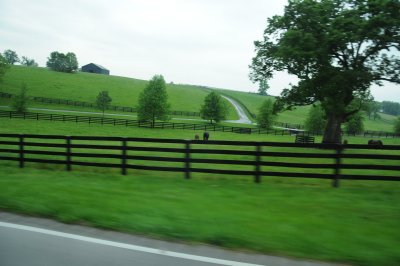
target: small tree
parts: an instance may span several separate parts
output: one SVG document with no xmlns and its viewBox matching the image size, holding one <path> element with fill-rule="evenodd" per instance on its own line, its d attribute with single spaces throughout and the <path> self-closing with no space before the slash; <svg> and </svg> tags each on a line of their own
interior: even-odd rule
<svg viewBox="0 0 400 266">
<path fill-rule="evenodd" d="M 399 116 L 395 122 L 394 129 L 394 133 L 396 134 L 400 134 L 400 118 Z"/>
<path fill-rule="evenodd" d="M 363 119 L 364 119 L 361 113 L 354 113 L 345 124 L 345 128 L 348 133 L 353 134 L 359 134 L 363 132 L 364 130 Z"/>
<path fill-rule="evenodd" d="M 209 93 L 205 98 L 204 103 L 201 107 L 200 112 L 201 117 L 206 120 L 210 120 L 211 125 L 213 121 L 217 122 L 217 123 L 226 118 L 228 110 L 226 105 L 223 99 L 218 93 L 213 91 L 213 92 Z"/>
<path fill-rule="evenodd" d="M 27 111 L 27 106 L 29 98 L 28 99 L 27 92 L 27 88 L 25 83 L 24 82 L 21 86 L 20 93 L 14 96 L 13 101 L 13 108 L 16 112 L 21 113 L 23 113 Z"/>
<path fill-rule="evenodd" d="M 35 61 L 34 59 L 29 59 L 28 57 L 24 56 L 22 56 L 21 65 L 29 67 L 38 67 L 38 65 Z"/>
<path fill-rule="evenodd" d="M 108 91 L 100 91 L 96 99 L 96 104 L 97 108 L 101 110 L 103 112 L 103 116 L 104 118 L 104 113 L 106 109 L 108 109 L 109 106 L 112 100 L 112 98 L 108 95 Z"/>
<path fill-rule="evenodd" d="M 260 95 L 268 95 L 267 92 L 268 89 L 270 88 L 268 84 L 267 80 L 262 80 L 259 82 L 259 86 L 258 93 Z"/>
<path fill-rule="evenodd" d="M 5 58 L 0 54 L 0 82 L 2 82 L 2 79 L 6 72 L 10 67 L 10 66 Z"/>
<path fill-rule="evenodd" d="M 373 118 L 373 120 L 379 119 L 380 117 L 378 113 L 380 109 L 380 103 L 373 101 L 366 103 L 365 111 L 369 119 Z"/>
<path fill-rule="evenodd" d="M 3 55 L 7 62 L 12 65 L 16 63 L 17 62 L 19 62 L 19 59 L 17 53 L 14 51 L 9 49 L 4 51 Z"/>
<path fill-rule="evenodd" d="M 305 127 L 308 131 L 312 132 L 319 133 L 323 132 L 326 126 L 327 120 L 326 122 L 326 117 L 325 113 L 323 109 L 320 105 L 316 105 L 311 108 L 309 112 L 305 123 Z"/>
<path fill-rule="evenodd" d="M 139 97 L 138 106 L 138 116 L 139 120 L 144 121 L 152 120 L 153 126 L 156 119 L 163 120 L 168 120 L 168 113 L 170 105 L 167 101 L 168 99 L 166 88 L 166 84 L 163 75 L 155 75 L 148 84 L 142 92 Z"/>
<path fill-rule="evenodd" d="M 270 99 L 266 99 L 260 107 L 259 110 L 259 112 L 256 119 L 257 119 L 257 123 L 260 128 L 264 128 L 268 129 L 272 127 L 275 120 L 276 116 L 273 111 L 273 103 Z"/>
</svg>

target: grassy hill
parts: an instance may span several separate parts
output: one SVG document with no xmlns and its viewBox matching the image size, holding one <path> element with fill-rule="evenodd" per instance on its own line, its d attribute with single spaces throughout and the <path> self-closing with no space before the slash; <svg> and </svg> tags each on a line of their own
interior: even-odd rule
<svg viewBox="0 0 400 266">
<path fill-rule="evenodd" d="M 263 96 L 253 93 L 244 92 L 227 90 L 223 89 L 216 89 L 221 93 L 239 100 L 246 106 L 251 113 L 257 114 L 258 110 L 262 103 L 266 99 L 275 99 L 271 96 Z M 380 113 L 381 119 L 372 120 L 365 116 L 364 121 L 364 126 L 366 130 L 381 131 L 393 132 L 394 121 L 398 118 L 395 116 Z M 287 111 L 283 112 L 278 115 L 277 121 L 286 123 L 299 124 L 304 124 L 311 106 L 302 106 L 298 107 L 291 111 Z"/>
<path fill-rule="evenodd" d="M 34 96 L 67 99 L 90 102 L 94 102 L 99 91 L 104 90 L 108 90 L 113 100 L 112 104 L 121 106 L 136 107 L 139 95 L 146 85 L 148 81 L 136 79 L 116 76 L 110 76 L 87 73 L 81 73 L 69 74 L 51 71 L 45 68 L 30 68 L 19 66 L 13 66 L 5 75 L 4 81 L 0 86 L 0 91 L 12 93 L 17 93 L 22 83 L 26 83 L 28 87 L 28 94 Z M 167 90 L 172 110 L 198 112 L 209 90 L 207 90 L 200 86 L 189 85 L 167 84 Z M 258 110 L 264 99 L 269 98 L 274 99 L 270 96 L 262 96 L 257 94 L 223 89 L 215 89 L 223 94 L 238 100 L 247 107 L 251 113 L 257 114 Z M 292 111 L 286 111 L 280 114 L 277 119 L 278 122 L 297 124 L 304 124 L 311 106 L 299 107 Z M 393 131 L 393 127 L 395 116 L 380 114 L 383 119 L 375 120 L 370 120 L 366 117 L 364 121 L 365 129 L 379 131 Z M 230 120 L 238 118 L 236 113 L 230 104 L 230 113 L 228 117 Z M 50 107 L 45 105 L 32 102 L 31 106 L 38 107 Z M 0 103 L 5 104 L 4 100 L 0 99 Z"/>
<path fill-rule="evenodd" d="M 53 98 L 68 99 L 79 101 L 94 102 L 99 91 L 108 90 L 113 100 L 112 104 L 121 106 L 134 107 L 137 105 L 139 94 L 147 85 L 147 81 L 137 79 L 115 76 L 110 76 L 79 72 L 79 73 L 70 74 L 51 71 L 45 68 L 30 68 L 19 66 L 13 66 L 5 75 L 3 84 L 1 86 L 1 91 L 11 93 L 17 93 L 22 83 L 26 83 L 28 87 L 28 94 L 32 96 L 36 96 Z M 181 85 L 167 84 L 167 91 L 172 110 L 198 112 L 203 102 L 207 92 L 190 85 Z M 232 108 L 230 118 L 233 119 L 237 117 Z"/>
</svg>

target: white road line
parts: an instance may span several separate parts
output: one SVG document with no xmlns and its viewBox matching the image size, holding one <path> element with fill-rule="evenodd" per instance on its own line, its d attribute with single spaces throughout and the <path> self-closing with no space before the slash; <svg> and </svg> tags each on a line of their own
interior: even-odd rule
<svg viewBox="0 0 400 266">
<path fill-rule="evenodd" d="M 232 261 L 214 258 L 181 253 L 158 249 L 140 246 L 99 239 L 95 238 L 66 233 L 50 230 L 34 227 L 4 222 L 0 222 L 0 227 L 4 227 L 9 228 L 34 232 L 54 236 L 83 241 L 91 243 L 99 244 L 114 247 L 137 251 L 160 255 L 178 258 L 210 263 L 222 265 L 239 266 L 261 266 L 263 265 Z"/>
</svg>

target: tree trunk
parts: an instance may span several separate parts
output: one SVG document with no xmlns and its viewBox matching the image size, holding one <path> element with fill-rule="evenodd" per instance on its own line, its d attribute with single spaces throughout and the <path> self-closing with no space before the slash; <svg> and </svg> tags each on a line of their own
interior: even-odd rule
<svg viewBox="0 0 400 266">
<path fill-rule="evenodd" d="M 343 121 L 342 117 L 340 117 L 336 115 L 328 115 L 328 119 L 327 124 L 325 129 L 322 143 L 330 144 L 335 143 L 341 143 L 341 125 Z"/>
</svg>

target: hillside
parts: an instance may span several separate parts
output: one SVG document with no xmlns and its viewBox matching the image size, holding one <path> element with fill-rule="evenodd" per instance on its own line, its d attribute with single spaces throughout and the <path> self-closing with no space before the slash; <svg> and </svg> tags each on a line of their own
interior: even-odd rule
<svg viewBox="0 0 400 266">
<path fill-rule="evenodd" d="M 115 105 L 133 107 L 137 105 L 138 97 L 140 93 L 146 85 L 147 81 L 137 79 L 115 76 L 110 76 L 79 72 L 79 73 L 70 74 L 51 71 L 45 68 L 30 68 L 19 66 L 13 66 L 5 75 L 1 91 L 11 93 L 16 93 L 19 89 L 22 83 L 26 83 L 29 90 L 29 95 L 43 97 L 67 99 L 90 102 L 94 102 L 99 91 L 104 90 L 108 91 L 113 100 L 112 104 Z M 171 105 L 171 110 L 190 111 L 198 111 L 207 93 L 194 86 L 186 85 L 177 85 L 167 84 L 167 91 Z"/>
<path fill-rule="evenodd" d="M 215 89 L 221 93 L 234 98 L 240 100 L 240 102 L 246 106 L 251 113 L 256 114 L 258 113 L 258 110 L 262 103 L 266 99 L 275 99 L 271 96 L 263 96 L 253 93 L 244 92 L 221 89 Z M 396 120 L 396 116 L 389 115 L 380 113 L 381 119 L 372 120 L 365 116 L 364 119 L 364 125 L 366 130 L 393 132 L 394 121 Z M 304 106 L 300 107 L 296 107 L 293 111 L 285 111 L 279 114 L 277 120 L 279 122 L 295 124 L 304 124 L 311 106 Z"/>
<path fill-rule="evenodd" d="M 0 86 L 0 92 L 17 93 L 22 83 L 26 83 L 28 87 L 28 95 L 33 96 L 67 99 L 79 101 L 94 102 L 99 91 L 104 90 L 108 90 L 113 100 L 112 104 L 122 106 L 133 107 L 137 106 L 138 97 L 140 93 L 146 85 L 147 81 L 138 79 L 115 76 L 110 76 L 79 72 L 74 74 L 69 74 L 51 71 L 45 68 L 30 68 L 19 66 L 12 66 L 4 77 L 4 81 Z M 171 110 L 198 112 L 209 90 L 201 86 L 171 84 L 167 84 L 167 90 L 171 106 Z M 273 99 L 273 96 L 263 96 L 253 93 L 244 92 L 221 89 L 214 89 L 237 100 L 247 107 L 251 113 L 257 114 L 260 106 L 264 99 L 269 98 Z M 286 111 L 280 114 L 277 119 L 278 122 L 297 124 L 304 124 L 310 108 L 310 106 L 299 107 L 292 111 Z M 366 130 L 385 131 L 391 132 L 393 129 L 393 124 L 396 117 L 384 114 L 380 114 L 383 119 L 375 120 L 370 120 L 366 117 L 364 122 Z M 238 118 L 233 106 L 229 105 L 230 112 L 228 119 L 232 120 Z M 37 103 L 32 103 L 31 106 L 44 106 Z M 0 100 L 1 104 L 7 104 L 1 98 Z"/>
</svg>

